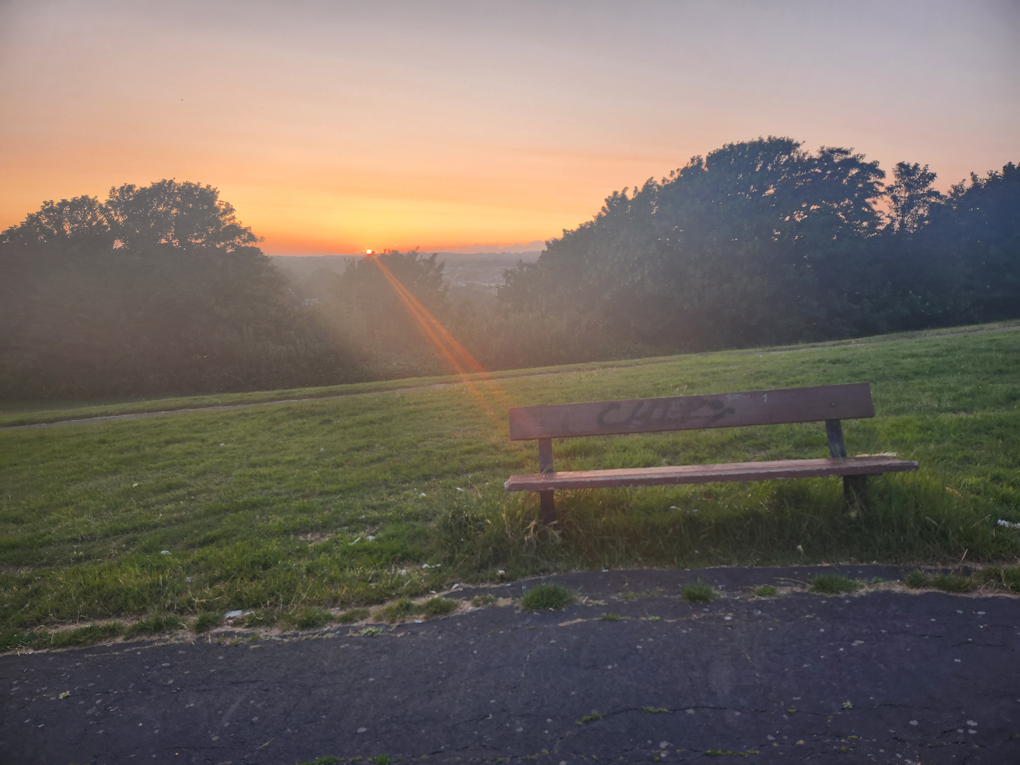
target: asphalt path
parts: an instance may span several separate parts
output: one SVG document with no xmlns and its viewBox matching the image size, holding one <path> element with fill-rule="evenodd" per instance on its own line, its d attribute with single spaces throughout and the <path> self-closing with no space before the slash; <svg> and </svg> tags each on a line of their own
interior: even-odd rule
<svg viewBox="0 0 1020 765">
<path fill-rule="evenodd" d="M 193 641 L 122 642 L 84 649 L 0 655 L 0 762 L 66 765 L 73 763 L 300 763 L 330 757 L 367 762 L 649 762 L 1020 763 L 1020 598 L 1001 595 L 957 595 L 884 586 L 854 595 L 828 596 L 809 593 L 803 587 L 816 573 L 840 573 L 854 578 L 896 580 L 906 571 L 880 566 L 618 571 L 576 573 L 549 578 L 577 592 L 580 601 L 562 612 L 521 612 L 516 599 L 539 580 L 486 589 L 456 588 L 450 596 L 468 602 L 476 594 L 494 594 L 501 602 L 419 624 L 344 627 L 259 639 L 229 628 Z M 701 579 L 722 595 L 709 604 L 690 604 L 678 597 L 682 584 Z M 748 588 L 770 582 L 785 589 L 777 598 L 754 598 Z"/>
</svg>

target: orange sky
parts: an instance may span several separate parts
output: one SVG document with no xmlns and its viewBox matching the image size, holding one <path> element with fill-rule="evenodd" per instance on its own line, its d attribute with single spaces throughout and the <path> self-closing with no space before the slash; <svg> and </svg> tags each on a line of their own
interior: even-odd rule
<svg viewBox="0 0 1020 765">
<path fill-rule="evenodd" d="M 803 139 L 809 149 L 824 145 L 852 146 L 889 169 L 898 160 L 929 163 L 942 186 L 1020 159 L 1020 10 L 1012 2 L 578 2 L 242 2 L 15 2 L 0 5 L 0 229 L 18 223 L 45 200 L 87 194 L 104 197 L 111 186 L 170 178 L 213 184 L 274 255 L 420 247 L 426 251 L 474 245 L 506 245 L 547 239 L 592 217 L 610 192 L 657 177 L 722 144 L 772 134 Z"/>
</svg>

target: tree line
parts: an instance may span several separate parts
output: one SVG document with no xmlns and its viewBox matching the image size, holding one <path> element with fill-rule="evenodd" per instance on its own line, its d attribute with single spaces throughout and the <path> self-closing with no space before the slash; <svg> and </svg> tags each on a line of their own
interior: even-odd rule
<svg viewBox="0 0 1020 765">
<path fill-rule="evenodd" d="M 1013 164 L 954 186 L 944 196 L 932 187 L 936 177 L 926 166 L 904 162 L 896 164 L 889 184 L 877 163 L 844 148 L 823 148 L 813 154 L 789 138 L 770 138 L 728 145 L 692 161 L 665 179 L 611 195 L 595 218 L 551 241 L 537 262 L 520 265 L 507 273 L 498 297 L 507 315 L 548 316 L 552 332 L 565 325 L 585 335 L 585 345 L 605 354 L 693 351 L 822 340 L 1020 317 L 1020 170 Z"/>
<path fill-rule="evenodd" d="M 450 302 L 443 276 L 444 263 L 416 251 L 385 253 L 379 260 L 484 366 L 495 369 L 832 339 L 1020 317 L 1020 170 L 1012 163 L 939 192 L 928 166 L 900 161 L 888 179 L 878 164 L 849 149 L 825 147 L 812 153 L 792 139 L 769 137 L 724 146 L 663 178 L 611 194 L 594 218 L 548 242 L 539 260 L 507 270 L 494 307 Z M 105 203 L 89 196 L 49 203 L 0 235 L 0 394 L 19 397 L 88 397 L 279 388 L 440 373 L 449 369 L 372 260 L 352 261 L 343 273 L 317 272 L 315 305 L 305 305 L 258 247 L 258 239 L 212 187 L 166 180 L 141 188 L 129 184 L 111 191 Z"/>
<path fill-rule="evenodd" d="M 143 188 L 128 184 L 111 190 L 105 203 L 87 195 L 45 204 L 21 223 L 0 235 L 0 395 L 13 398 L 98 398 L 112 396 L 217 392 L 327 384 L 363 378 L 345 346 L 307 318 L 288 296 L 287 282 L 258 247 L 258 237 L 237 221 L 234 209 L 210 186 L 164 180 Z"/>
</svg>

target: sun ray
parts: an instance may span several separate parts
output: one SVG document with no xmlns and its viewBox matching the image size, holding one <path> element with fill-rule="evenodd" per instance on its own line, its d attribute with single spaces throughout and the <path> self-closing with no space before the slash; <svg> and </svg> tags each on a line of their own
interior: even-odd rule
<svg viewBox="0 0 1020 765">
<path fill-rule="evenodd" d="M 506 411 L 515 404 L 507 393 L 492 376 L 442 324 L 422 304 L 397 278 L 378 257 L 371 257 L 400 299 L 425 336 L 460 378 L 481 408 L 501 429 L 507 429 Z M 493 405 L 498 404 L 499 412 Z"/>
</svg>

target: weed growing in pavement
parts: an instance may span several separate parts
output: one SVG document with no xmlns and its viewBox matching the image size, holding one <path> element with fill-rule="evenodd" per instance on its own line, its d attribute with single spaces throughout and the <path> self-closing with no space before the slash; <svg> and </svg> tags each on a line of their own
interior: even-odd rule
<svg viewBox="0 0 1020 765">
<path fill-rule="evenodd" d="M 381 754 L 373 757 L 369 758 L 369 762 L 373 763 L 373 765 L 390 765 L 393 761 L 389 755 Z"/>
<path fill-rule="evenodd" d="M 620 598 L 628 602 L 639 598 L 660 596 L 664 593 L 651 590 L 645 590 L 643 591 L 627 592 L 622 594 Z"/>
<path fill-rule="evenodd" d="M 583 717 L 579 721 L 575 722 L 575 726 L 581 726 L 588 723 L 593 722 L 606 717 L 607 714 L 594 711 L 592 713 Z"/>
<path fill-rule="evenodd" d="M 775 597 L 778 592 L 777 588 L 773 585 L 765 585 L 754 588 L 753 593 L 757 598 L 768 598 Z"/>
<path fill-rule="evenodd" d="M 652 706 L 642 706 L 643 711 L 650 713 L 657 714 L 666 714 L 671 713 L 671 710 L 664 708 L 660 708 Z"/>
<path fill-rule="evenodd" d="M 375 637 L 379 635 L 383 632 L 382 628 L 376 627 L 366 627 L 361 630 L 359 634 L 366 637 Z"/>
<path fill-rule="evenodd" d="M 610 612 L 603 614 L 600 618 L 600 620 L 607 621 L 620 621 L 624 618 L 620 615 L 615 613 Z"/>
<path fill-rule="evenodd" d="M 709 749 L 704 751 L 707 756 L 737 756 L 746 758 L 752 755 L 757 755 L 761 752 L 757 750 L 749 750 L 743 751 L 725 750 Z"/>
<path fill-rule="evenodd" d="M 681 591 L 681 595 L 682 599 L 690 603 L 707 603 L 713 600 L 716 596 L 716 592 L 711 586 L 701 580 L 685 585 Z"/>
<path fill-rule="evenodd" d="M 520 601 L 520 605 L 524 610 L 534 611 L 561 610 L 574 602 L 574 596 L 571 592 L 556 584 L 548 583 L 536 586 L 523 595 Z"/>
<path fill-rule="evenodd" d="M 861 587 L 859 583 L 844 576 L 832 574 L 820 574 L 813 578 L 810 588 L 812 592 L 823 594 L 841 594 L 855 591 Z"/>
<path fill-rule="evenodd" d="M 478 608 L 493 604 L 497 602 L 497 598 L 489 594 L 484 595 L 478 595 L 472 598 L 471 605 Z"/>
</svg>

